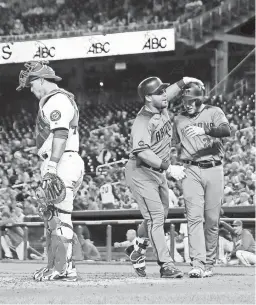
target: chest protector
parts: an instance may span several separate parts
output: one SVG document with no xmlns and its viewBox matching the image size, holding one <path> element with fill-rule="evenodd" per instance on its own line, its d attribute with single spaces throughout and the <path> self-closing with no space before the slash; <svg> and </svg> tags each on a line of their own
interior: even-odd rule
<svg viewBox="0 0 256 305">
<path fill-rule="evenodd" d="M 75 110 L 75 114 L 73 118 L 70 123 L 70 128 L 72 128 L 77 129 L 78 127 L 79 116 L 79 112 L 76 104 L 74 99 L 74 95 L 71 93 L 63 89 L 59 88 L 50 92 L 50 93 L 42 98 L 39 103 L 39 109 L 36 121 L 35 132 L 36 141 L 36 145 L 38 150 L 42 147 L 44 143 L 49 136 L 52 131 L 50 129 L 50 124 L 49 120 L 45 117 L 43 110 L 43 107 L 50 98 L 55 95 L 60 93 L 63 94 L 68 97 L 71 103 Z"/>
</svg>

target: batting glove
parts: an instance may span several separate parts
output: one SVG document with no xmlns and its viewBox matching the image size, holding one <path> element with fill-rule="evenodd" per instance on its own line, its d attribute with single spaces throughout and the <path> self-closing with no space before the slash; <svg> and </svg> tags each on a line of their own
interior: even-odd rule
<svg viewBox="0 0 256 305">
<path fill-rule="evenodd" d="M 171 176 L 175 179 L 177 180 L 181 180 L 186 177 L 186 173 L 184 172 L 185 168 L 184 166 L 174 165 L 170 165 L 167 170 L 167 174 Z"/>
<path fill-rule="evenodd" d="M 191 137 L 200 136 L 205 134 L 205 130 L 203 128 L 196 126 L 189 126 L 185 128 L 185 133 L 187 137 Z"/>
</svg>

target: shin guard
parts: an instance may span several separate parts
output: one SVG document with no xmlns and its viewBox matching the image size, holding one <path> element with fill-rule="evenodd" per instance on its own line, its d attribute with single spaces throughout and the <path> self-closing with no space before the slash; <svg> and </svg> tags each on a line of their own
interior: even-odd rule
<svg viewBox="0 0 256 305">
<path fill-rule="evenodd" d="M 140 238 L 136 238 L 135 243 L 135 244 L 130 246 L 127 248 L 126 248 L 125 252 L 129 258 L 133 265 L 135 271 L 139 276 L 144 277 L 146 276 L 146 271 L 145 273 L 146 266 L 145 255 L 147 246 L 149 245 L 149 241 L 146 237 L 146 239 Z"/>
</svg>

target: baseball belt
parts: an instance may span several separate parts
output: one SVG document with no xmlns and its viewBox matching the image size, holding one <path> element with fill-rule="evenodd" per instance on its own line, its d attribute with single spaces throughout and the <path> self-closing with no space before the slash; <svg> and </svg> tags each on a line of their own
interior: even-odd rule
<svg viewBox="0 0 256 305">
<path fill-rule="evenodd" d="M 50 156 L 46 153 L 45 153 L 41 155 L 43 156 L 42 157 L 44 160 L 48 158 Z M 79 153 L 77 151 L 69 150 L 65 150 L 64 153 L 69 152 Z"/>
<path fill-rule="evenodd" d="M 142 161 L 141 166 L 143 166 L 157 172 L 162 173 L 164 172 L 164 169 L 151 167 L 151 166 L 143 162 Z"/>
<path fill-rule="evenodd" d="M 200 161 L 198 162 L 190 160 L 182 160 L 182 162 L 186 164 L 191 165 L 197 166 L 201 168 L 206 169 L 221 165 L 223 163 L 219 160 L 215 160 L 217 161 L 212 160 L 206 161 Z"/>
</svg>

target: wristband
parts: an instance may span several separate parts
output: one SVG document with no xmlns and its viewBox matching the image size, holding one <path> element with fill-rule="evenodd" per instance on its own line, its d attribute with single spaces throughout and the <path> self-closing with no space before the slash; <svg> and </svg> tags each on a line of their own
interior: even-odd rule
<svg viewBox="0 0 256 305">
<path fill-rule="evenodd" d="M 160 164 L 160 169 L 162 169 L 167 170 L 170 164 L 171 164 L 170 161 L 162 161 L 161 166 Z"/>
<path fill-rule="evenodd" d="M 183 79 L 177 82 L 176 83 L 178 87 L 182 90 L 186 85 Z"/>
<path fill-rule="evenodd" d="M 57 163 L 53 161 L 49 161 L 48 163 L 48 167 L 58 168 L 57 167 Z"/>
<path fill-rule="evenodd" d="M 204 128 L 206 136 L 207 135 L 218 138 L 227 137 L 229 137 L 231 133 L 231 131 L 229 125 L 226 123 L 224 123 L 217 127 L 212 127 L 210 128 L 206 126 Z"/>
</svg>

